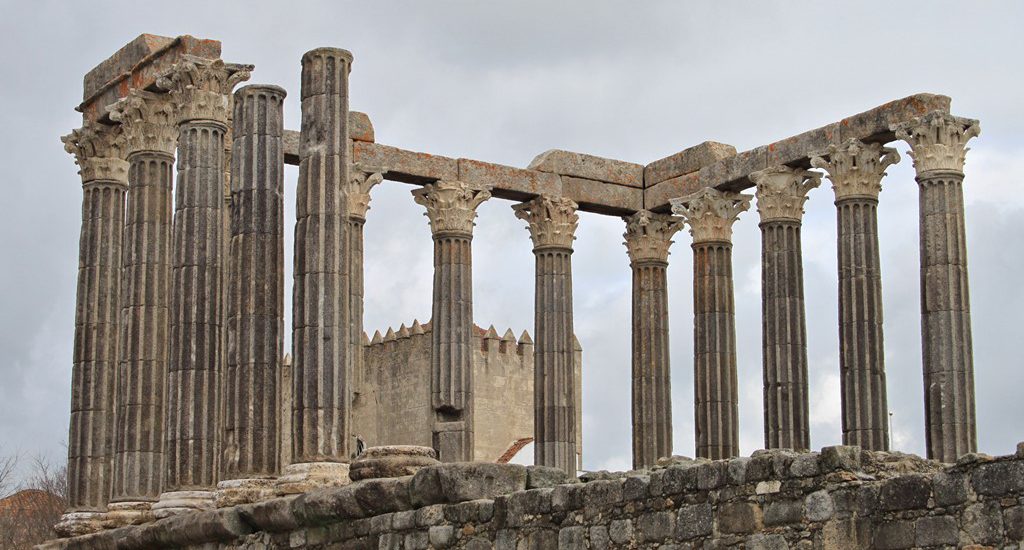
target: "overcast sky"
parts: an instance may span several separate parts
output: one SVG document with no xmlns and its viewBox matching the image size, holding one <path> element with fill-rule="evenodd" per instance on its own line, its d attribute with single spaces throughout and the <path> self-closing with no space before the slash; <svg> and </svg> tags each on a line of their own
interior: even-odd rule
<svg viewBox="0 0 1024 550">
<path fill-rule="evenodd" d="M 730 143 L 743 150 L 781 139 L 916 92 L 951 95 L 954 114 L 981 119 L 982 135 L 971 143 L 965 185 L 974 336 L 979 447 L 990 454 L 1009 453 L 1024 436 L 1024 366 L 1020 348 L 1024 303 L 1018 280 L 1024 272 L 1024 199 L 1017 190 L 1024 174 L 1023 4 L 1014 2 L 621 2 L 193 2 L 0 2 L 0 167 L 0 259 L 0 452 L 42 453 L 62 461 L 67 430 L 81 190 L 73 159 L 63 151 L 59 136 L 80 125 L 81 76 L 140 33 L 221 39 L 224 60 L 256 64 L 251 82 L 281 84 L 291 93 L 285 104 L 287 127 L 298 129 L 299 57 L 313 47 L 334 46 L 352 50 L 351 107 L 370 114 L 378 142 L 418 151 L 523 166 L 546 149 L 567 149 L 645 164 L 707 139 Z M 619 218 L 582 214 L 573 258 L 576 330 L 584 349 L 584 467 L 627 469 L 630 461 L 630 275 Z M 919 304 L 917 190 L 909 157 L 888 170 L 879 207 L 888 384 L 896 450 L 924 453 Z M 406 184 L 386 182 L 375 189 L 366 231 L 366 328 L 371 331 L 430 317 L 431 243 L 423 208 L 413 203 Z M 803 240 L 809 347 L 812 448 L 840 442 L 835 224 L 832 194 L 826 182 L 808 200 Z M 494 199 L 481 206 L 474 244 L 475 317 L 478 325 L 533 331 L 533 260 L 529 235 L 506 201 Z M 747 212 L 735 226 L 734 252 L 740 392 L 741 453 L 762 448 L 760 328 L 760 238 L 755 212 Z M 688 234 L 680 233 L 669 266 L 675 453 L 693 455 L 692 268 Z M 286 189 L 293 198 L 297 170 L 288 169 Z"/>
</svg>

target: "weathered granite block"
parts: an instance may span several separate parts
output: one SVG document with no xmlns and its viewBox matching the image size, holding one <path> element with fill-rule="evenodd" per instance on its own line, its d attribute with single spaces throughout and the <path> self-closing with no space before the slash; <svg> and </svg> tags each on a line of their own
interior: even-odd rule
<svg viewBox="0 0 1024 550">
<path fill-rule="evenodd" d="M 698 171 L 702 167 L 727 157 L 735 155 L 737 151 L 733 146 L 712 141 L 706 141 L 650 163 L 644 169 L 644 187 L 649 188 L 658 183 L 680 176 Z"/>
<path fill-rule="evenodd" d="M 642 165 L 584 154 L 560 150 L 549 150 L 535 157 L 527 169 L 611 183 L 638 188 L 642 188 L 644 169 Z"/>
</svg>

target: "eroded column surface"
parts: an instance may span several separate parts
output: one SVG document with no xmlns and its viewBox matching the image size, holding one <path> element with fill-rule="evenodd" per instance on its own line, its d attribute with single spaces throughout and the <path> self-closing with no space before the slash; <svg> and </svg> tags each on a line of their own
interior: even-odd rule
<svg viewBox="0 0 1024 550">
<path fill-rule="evenodd" d="M 252 67 L 198 59 L 180 61 L 158 84 L 168 90 L 176 109 L 179 130 L 175 210 L 172 233 L 172 270 L 170 304 L 170 357 L 168 365 L 164 488 L 154 512 L 158 517 L 211 506 L 219 473 L 220 405 L 219 386 L 223 357 L 223 319 L 222 272 L 223 268 L 224 144 L 233 86 L 248 78 Z"/>
<path fill-rule="evenodd" d="M 477 207 L 491 195 L 489 189 L 459 181 L 439 181 L 413 191 L 415 201 L 426 208 L 434 243 L 434 263 L 431 350 L 431 403 L 435 413 L 433 442 L 440 460 L 447 462 L 473 460 L 472 380 L 472 339 L 473 319 L 472 296 L 472 234 Z"/>
<path fill-rule="evenodd" d="M 363 357 L 364 277 L 363 233 L 370 201 L 370 190 L 382 181 L 384 170 L 352 165 L 347 185 L 343 188 L 347 210 L 347 235 L 348 253 L 346 257 L 348 262 L 347 272 L 349 280 L 349 333 L 349 360 L 350 372 L 349 377 L 355 396 L 363 392 Z"/>
<path fill-rule="evenodd" d="M 57 528 L 64 536 L 77 535 L 98 530 L 110 495 L 114 449 L 115 417 L 114 403 L 120 309 L 121 260 L 128 172 L 123 136 L 120 127 L 89 123 L 62 138 L 67 152 L 75 155 L 81 177 L 83 192 L 75 323 L 75 344 L 73 350 L 71 414 L 68 441 L 67 488 L 67 511 Z"/>
<path fill-rule="evenodd" d="M 353 56 L 347 50 L 319 47 L 302 56 L 300 155 L 299 180 L 297 185 L 293 301 L 293 389 L 292 396 L 293 464 L 287 467 L 281 480 L 281 492 L 302 492 L 314 486 L 347 483 L 348 461 L 350 457 L 350 407 L 348 299 L 346 220 L 347 205 L 342 190 L 349 180 L 348 121 L 348 80 Z"/>
<path fill-rule="evenodd" d="M 694 264 L 694 336 L 696 451 L 699 457 L 718 459 L 739 456 L 738 427 L 738 388 L 735 331 L 735 313 L 732 266 L 732 225 L 740 213 L 748 209 L 751 196 L 705 188 L 689 196 L 672 200 L 673 212 L 683 218 L 693 238 Z"/>
<path fill-rule="evenodd" d="M 110 109 L 110 118 L 122 124 L 129 164 L 127 202 L 122 251 L 121 312 L 116 399 L 115 457 L 111 501 L 108 508 L 113 523 L 128 523 L 148 519 L 151 505 L 161 494 L 163 475 L 164 417 L 169 335 L 169 284 L 171 272 L 171 217 L 174 155 L 178 134 L 171 103 L 165 96 L 134 90 Z"/>
<path fill-rule="evenodd" d="M 779 166 L 751 174 L 750 178 L 756 185 L 757 208 L 760 215 L 762 235 L 762 335 L 764 438 L 766 448 L 810 449 L 809 430 L 807 352 L 801 240 L 801 222 L 807 193 L 820 185 L 820 173 Z"/>
<path fill-rule="evenodd" d="M 516 216 L 528 222 L 528 228 L 534 245 L 535 265 L 534 430 L 534 464 L 557 467 L 575 476 L 577 469 L 576 442 L 576 408 L 575 351 L 574 343 L 571 257 L 575 231 L 578 225 L 577 204 L 569 199 L 540 196 L 536 199 L 513 206 Z"/>
<path fill-rule="evenodd" d="M 857 445 L 868 450 L 888 450 L 888 416 L 882 323 L 882 297 L 877 224 L 877 208 L 882 179 L 888 166 L 899 161 L 899 153 L 878 143 L 866 144 L 856 140 L 829 147 L 826 158 L 812 158 L 812 166 L 826 170 L 832 183 L 837 211 L 840 353 L 843 441 L 845 445 Z"/>
<path fill-rule="evenodd" d="M 964 177 L 963 168 L 968 141 L 981 133 L 978 121 L 935 112 L 895 128 L 897 137 L 909 142 L 920 191 L 920 237 L 922 337 L 926 419 L 926 442 L 928 458 L 954 463 L 962 455 L 977 451 L 973 359 L 964 210 L 962 184 Z"/>
<path fill-rule="evenodd" d="M 684 225 L 680 218 L 641 211 L 626 218 L 626 231 L 623 235 L 632 268 L 632 451 L 634 470 L 655 465 L 658 459 L 672 454 L 672 418 L 667 277 L 668 257 L 673 235 Z"/>
<path fill-rule="evenodd" d="M 217 505 L 221 506 L 261 500 L 271 495 L 271 480 L 279 473 L 280 411 L 278 384 L 283 353 L 284 307 L 283 172 L 283 102 L 287 92 L 278 86 L 248 85 L 234 93 L 231 221 L 226 300 L 228 342 L 226 370 L 223 377 L 224 416 L 221 458 L 222 480 L 218 485 Z"/>
</svg>

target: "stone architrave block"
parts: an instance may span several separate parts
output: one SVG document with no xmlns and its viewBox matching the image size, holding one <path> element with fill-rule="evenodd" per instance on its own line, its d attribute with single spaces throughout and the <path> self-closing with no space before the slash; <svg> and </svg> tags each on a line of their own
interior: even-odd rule
<svg viewBox="0 0 1024 550">
<path fill-rule="evenodd" d="M 644 172 L 644 166 L 638 164 L 567 151 L 559 150 L 549 150 L 535 157 L 527 169 L 617 184 L 637 188 L 643 188 Z"/>
<path fill-rule="evenodd" d="M 562 176 L 562 193 L 564 197 L 571 199 L 580 205 L 580 210 L 627 214 L 643 209 L 643 189 L 594 180 L 568 176 Z"/>
<path fill-rule="evenodd" d="M 460 158 L 457 162 L 459 180 L 469 184 L 476 184 L 491 187 L 493 195 L 503 198 L 525 200 L 541 195 L 557 197 L 562 195 L 562 189 L 561 178 L 556 174 L 533 170 L 524 169 L 470 159 Z"/>
<path fill-rule="evenodd" d="M 456 181 L 459 176 L 458 162 L 453 158 L 410 151 L 374 143 L 358 142 L 353 142 L 353 163 L 387 170 L 388 179 L 406 179 L 410 181 L 425 182 L 440 180 Z"/>
<path fill-rule="evenodd" d="M 736 155 L 737 151 L 732 145 L 711 141 L 706 141 L 650 163 L 644 169 L 644 188 L 648 189 L 657 184 L 677 177 L 698 171 L 702 167 L 712 164 L 722 159 Z"/>
<path fill-rule="evenodd" d="M 700 174 L 698 170 L 687 174 L 665 180 L 644 190 L 644 204 L 648 210 L 663 208 L 667 208 L 671 199 L 693 194 L 700 189 Z"/>
<path fill-rule="evenodd" d="M 922 93 L 895 100 L 861 113 L 842 119 L 838 123 L 840 133 L 839 138 L 841 142 L 854 138 L 869 141 L 889 141 L 892 135 L 890 126 L 922 116 L 933 111 L 950 112 L 951 98 L 947 96 L 927 93 Z"/>
</svg>

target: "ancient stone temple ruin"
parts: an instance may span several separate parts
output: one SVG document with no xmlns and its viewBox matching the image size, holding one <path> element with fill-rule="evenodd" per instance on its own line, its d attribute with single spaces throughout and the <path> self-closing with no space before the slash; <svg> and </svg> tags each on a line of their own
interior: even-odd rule
<svg viewBox="0 0 1024 550">
<path fill-rule="evenodd" d="M 898 548 L 1009 544 L 1024 541 L 1024 445 L 1011 457 L 977 455 L 962 180 L 967 141 L 979 134 L 979 122 L 951 114 L 949 97 L 920 93 L 744 153 L 709 141 L 645 165 L 559 150 L 543 152 L 526 169 L 399 149 L 377 142 L 369 116 L 348 109 L 352 53 L 337 48 L 315 48 L 301 57 L 301 88 L 289 100 L 302 110 L 300 131 L 284 129 L 284 88 L 248 83 L 254 66 L 223 62 L 217 41 L 142 35 L 85 75 L 83 125 L 62 139 L 79 166 L 84 190 L 69 449 L 69 506 L 50 548 L 603 548 L 607 547 Z M 581 467 L 581 347 L 573 332 L 572 255 L 579 211 L 621 217 L 632 274 L 632 472 L 576 474 Z M 919 185 L 921 316 L 928 459 L 889 452 L 876 206 L 887 167 L 901 160 L 893 141 L 907 144 Z M 431 317 L 367 336 L 363 326 L 363 232 L 373 188 L 385 180 L 407 184 L 428 218 L 435 248 Z M 833 199 L 837 214 L 842 445 L 810 453 L 807 359 L 800 234 L 805 202 L 825 177 L 834 194 L 815 191 L 814 209 Z M 473 318 L 472 239 L 477 206 L 506 199 L 529 232 L 537 264 L 533 336 L 477 326 Z M 754 201 L 762 232 L 764 448 L 748 458 L 738 457 L 738 394 L 731 245 L 733 224 Z M 673 456 L 666 268 L 673 237 L 686 226 L 692 241 L 693 291 L 696 460 Z M 284 200 L 296 201 L 291 316 L 284 307 Z M 534 466 L 507 464 L 510 455 L 532 440 Z M 300 167 L 295 197 L 284 194 L 284 165 Z M 292 342 L 290 357 L 283 348 L 288 325 Z"/>
</svg>

